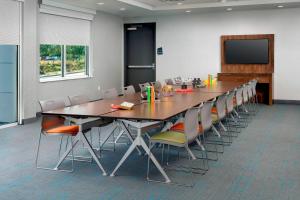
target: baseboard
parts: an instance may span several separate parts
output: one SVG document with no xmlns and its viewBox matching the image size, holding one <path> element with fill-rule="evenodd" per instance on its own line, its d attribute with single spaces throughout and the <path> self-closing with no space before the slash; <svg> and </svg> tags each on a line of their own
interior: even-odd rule
<svg viewBox="0 0 300 200">
<path fill-rule="evenodd" d="M 38 114 L 37 112 L 37 116 L 32 118 L 25 119 L 22 121 L 22 125 L 23 125 L 27 124 L 32 123 L 38 120 Z"/>
<path fill-rule="evenodd" d="M 282 100 L 276 99 L 278 100 L 274 100 L 274 104 L 287 104 L 296 105 L 300 105 L 300 100 Z"/>
</svg>

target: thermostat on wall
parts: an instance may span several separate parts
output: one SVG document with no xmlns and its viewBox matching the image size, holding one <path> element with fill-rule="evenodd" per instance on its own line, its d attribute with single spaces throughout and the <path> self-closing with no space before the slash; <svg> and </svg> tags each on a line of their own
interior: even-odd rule
<svg viewBox="0 0 300 200">
<path fill-rule="evenodd" d="M 163 49 L 164 48 L 161 47 L 157 48 L 157 55 L 163 55 Z"/>
</svg>

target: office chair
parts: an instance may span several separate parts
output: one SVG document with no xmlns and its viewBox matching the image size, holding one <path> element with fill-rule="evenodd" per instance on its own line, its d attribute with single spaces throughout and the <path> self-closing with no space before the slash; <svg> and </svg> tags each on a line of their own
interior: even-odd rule
<svg viewBox="0 0 300 200">
<path fill-rule="evenodd" d="M 167 85 L 174 85 L 174 83 L 172 79 L 165 79 L 166 86 Z"/>
<path fill-rule="evenodd" d="M 131 85 L 128 86 L 123 88 L 123 93 L 126 97 L 126 95 L 135 94 L 136 93 L 135 88 Z"/>
<path fill-rule="evenodd" d="M 199 129 L 198 116 L 199 108 L 191 108 L 185 113 L 184 122 L 184 132 L 174 131 L 171 130 L 163 132 L 158 133 L 150 137 L 149 144 L 149 148 L 152 149 L 152 148 L 155 144 L 168 145 L 168 151 L 170 146 L 171 146 L 179 148 L 184 148 L 192 159 L 192 160 L 196 160 L 197 158 L 192 151 L 189 146 L 191 143 L 196 142 L 197 145 L 201 148 L 203 147 L 199 139 L 198 140 L 199 133 Z M 198 171 L 198 169 L 193 167 L 188 166 L 179 166 L 179 168 L 184 169 L 185 173 L 188 169 L 189 172 L 199 174 L 204 174 L 206 173 L 202 171 Z M 152 153 L 153 152 L 149 151 L 148 156 L 147 175 L 147 179 L 148 181 L 152 181 L 149 176 L 150 172 L 150 157 Z M 168 160 L 167 163 L 168 165 Z"/>
<path fill-rule="evenodd" d="M 213 124 L 222 128 L 220 129 L 224 131 L 222 132 L 228 133 L 226 134 L 223 133 L 222 136 L 225 136 L 229 138 L 229 141 L 227 142 L 223 141 L 223 144 L 228 144 L 232 143 L 232 138 L 231 131 L 228 130 L 223 123 L 223 121 L 225 121 L 227 116 L 226 113 L 226 103 L 227 95 L 226 94 L 219 96 L 216 102 L 216 106 L 215 109 L 212 110 L 212 116 Z"/>
<path fill-rule="evenodd" d="M 104 90 L 102 93 L 102 98 L 105 99 L 112 99 L 118 97 L 118 92 L 115 88 L 111 88 L 111 89 Z"/>
<path fill-rule="evenodd" d="M 77 134 L 79 131 L 79 126 L 75 125 L 65 125 L 65 118 L 58 116 L 52 116 L 42 115 L 41 129 L 38 144 L 35 163 L 36 167 L 36 168 L 41 169 L 47 170 L 60 171 L 73 172 L 74 168 L 74 158 L 73 143 L 73 139 Z M 39 166 L 38 162 L 40 150 L 42 136 L 53 136 L 51 137 L 59 136 L 62 138 L 61 139 L 59 151 L 59 155 L 60 157 L 60 153 L 62 144 L 62 140 L 64 136 L 70 137 L 71 139 L 71 151 L 72 161 L 71 170 L 61 170 L 57 168 L 53 168 L 43 167 Z M 39 103 L 41 107 L 41 111 L 44 112 L 61 108 L 65 108 L 65 102 L 62 100 L 47 100 L 43 101 L 39 101 Z"/>
<path fill-rule="evenodd" d="M 143 84 L 139 84 L 139 85 L 141 92 L 144 92 L 145 91 L 147 86 L 151 86 L 150 85 L 149 83 L 141 83 Z"/>
</svg>

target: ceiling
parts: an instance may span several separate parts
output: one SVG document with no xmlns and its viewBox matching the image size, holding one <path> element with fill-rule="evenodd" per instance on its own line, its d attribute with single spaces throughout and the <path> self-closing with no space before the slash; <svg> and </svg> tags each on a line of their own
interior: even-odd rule
<svg viewBox="0 0 300 200">
<path fill-rule="evenodd" d="M 300 7 L 300 0 L 46 0 L 49 1 L 71 5 L 105 12 L 110 13 L 124 17 L 129 17 L 152 16 L 158 15 L 179 14 L 183 14 L 216 11 L 234 11 L 241 10 L 264 9 L 280 9 L 287 8 Z M 283 8 L 278 8 L 278 6 L 283 6 Z"/>
</svg>

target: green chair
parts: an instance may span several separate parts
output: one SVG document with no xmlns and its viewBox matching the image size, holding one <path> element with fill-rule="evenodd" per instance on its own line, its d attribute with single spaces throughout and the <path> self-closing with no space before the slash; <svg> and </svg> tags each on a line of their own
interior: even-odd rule
<svg viewBox="0 0 300 200">
<path fill-rule="evenodd" d="M 149 145 L 151 150 L 155 144 L 159 144 L 166 145 L 181 148 L 183 148 L 187 150 L 189 157 L 193 158 L 192 159 L 192 160 L 196 160 L 197 158 L 191 150 L 189 146 L 191 143 L 196 142 L 196 143 L 200 148 L 202 147 L 201 143 L 198 138 L 199 134 L 199 127 L 198 118 L 199 108 L 190 108 L 186 113 L 184 119 L 184 132 L 170 131 L 161 132 L 156 134 L 151 137 L 150 136 Z M 147 178 L 150 182 L 149 176 L 150 160 L 150 156 L 152 153 L 150 150 L 148 157 Z M 189 172 L 196 173 L 200 174 L 196 171 L 199 168 L 195 168 L 191 167 Z M 205 173 L 200 173 L 201 174 L 203 175 Z M 186 168 L 188 167 L 184 167 L 182 168 Z"/>
</svg>

